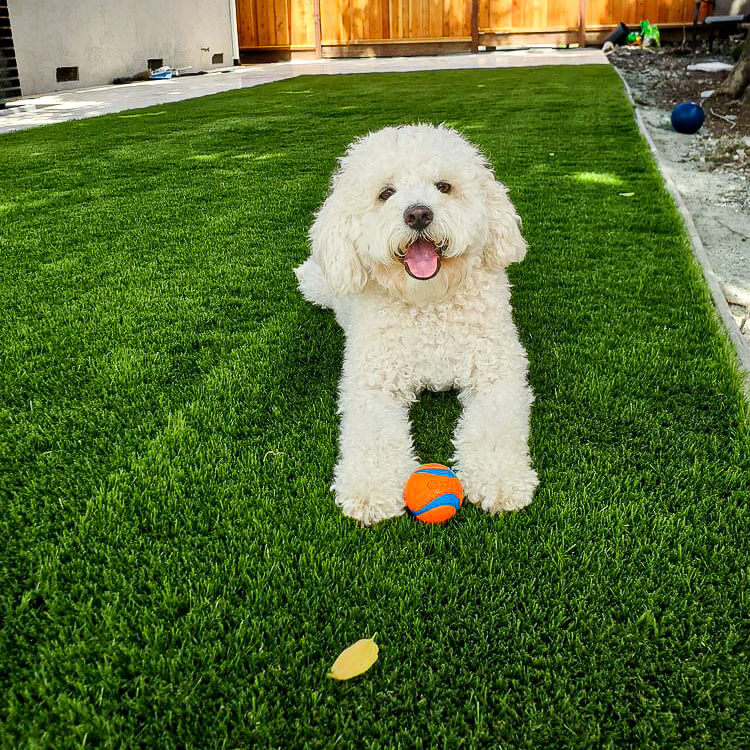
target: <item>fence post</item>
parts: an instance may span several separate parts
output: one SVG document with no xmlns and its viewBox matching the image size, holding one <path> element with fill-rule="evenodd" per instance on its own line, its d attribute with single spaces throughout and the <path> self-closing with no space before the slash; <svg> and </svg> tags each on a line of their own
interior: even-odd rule
<svg viewBox="0 0 750 750">
<path fill-rule="evenodd" d="M 586 41 L 586 22 L 587 0 L 580 0 L 579 12 L 578 47 L 585 47 Z"/>
<path fill-rule="evenodd" d="M 319 60 L 322 56 L 322 40 L 321 23 L 320 0 L 313 0 L 313 17 L 314 25 L 315 47 L 315 55 Z"/>
<path fill-rule="evenodd" d="M 479 31 L 479 0 L 471 0 L 471 53 L 478 53 Z"/>
</svg>

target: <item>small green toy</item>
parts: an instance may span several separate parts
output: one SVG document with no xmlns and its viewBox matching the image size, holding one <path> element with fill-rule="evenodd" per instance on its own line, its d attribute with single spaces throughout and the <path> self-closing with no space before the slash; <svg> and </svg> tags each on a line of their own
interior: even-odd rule
<svg viewBox="0 0 750 750">
<path fill-rule="evenodd" d="M 641 23 L 639 30 L 635 31 L 629 33 L 627 39 L 628 43 L 648 47 L 653 46 L 660 47 L 660 33 L 657 26 L 644 19 Z"/>
</svg>

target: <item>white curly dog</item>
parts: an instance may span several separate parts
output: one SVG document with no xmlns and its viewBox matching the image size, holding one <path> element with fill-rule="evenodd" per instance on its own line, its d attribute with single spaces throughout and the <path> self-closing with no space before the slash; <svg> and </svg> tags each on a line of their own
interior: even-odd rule
<svg viewBox="0 0 750 750">
<path fill-rule="evenodd" d="M 523 260 L 526 248 L 514 207 L 483 156 L 457 132 L 447 127 L 422 124 L 381 129 L 353 142 L 340 160 L 329 195 L 319 210 L 310 231 L 312 256 L 295 270 L 304 298 L 333 311 L 347 338 L 339 390 L 340 446 L 333 487 L 336 501 L 345 514 L 368 525 L 404 513 L 404 484 L 419 463 L 410 435 L 409 408 L 423 389 L 458 389 L 463 410 L 454 435 L 454 465 L 469 500 L 492 512 L 522 508 L 531 502 L 538 480 L 530 462 L 528 443 L 530 408 L 534 397 L 527 383 L 527 359 L 512 318 L 506 265 Z"/>
</svg>

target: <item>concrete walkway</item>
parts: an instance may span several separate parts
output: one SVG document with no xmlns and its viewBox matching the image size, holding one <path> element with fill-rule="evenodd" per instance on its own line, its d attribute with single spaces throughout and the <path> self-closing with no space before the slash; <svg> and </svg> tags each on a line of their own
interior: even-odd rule
<svg viewBox="0 0 750 750">
<path fill-rule="evenodd" d="M 608 64 L 606 57 L 597 49 L 553 49 L 538 48 L 532 49 L 471 54 L 400 58 L 378 58 L 296 61 L 229 68 L 199 76 L 190 76 L 160 81 L 146 81 L 120 85 L 108 85 L 28 97 L 8 104 L 7 108 L 0 111 L 0 133 L 73 119 L 85 118 L 129 109 L 145 107 L 237 89 L 246 88 L 303 75 L 423 71 L 439 69 L 488 69 L 550 65 Z"/>
</svg>

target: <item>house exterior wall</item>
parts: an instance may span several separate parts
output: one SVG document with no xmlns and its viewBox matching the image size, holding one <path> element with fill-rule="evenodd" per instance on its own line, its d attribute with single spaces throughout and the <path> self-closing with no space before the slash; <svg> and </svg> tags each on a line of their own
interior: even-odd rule
<svg viewBox="0 0 750 750">
<path fill-rule="evenodd" d="M 163 59 L 165 65 L 206 70 L 233 64 L 233 0 L 9 0 L 9 9 L 22 92 L 26 95 L 110 83 L 116 77 L 129 76 L 145 70 L 149 59 Z M 79 67 L 79 80 L 63 83 L 56 80 L 57 67 Z M 212 55 L 223 52 L 223 64 L 212 64 Z"/>
</svg>

